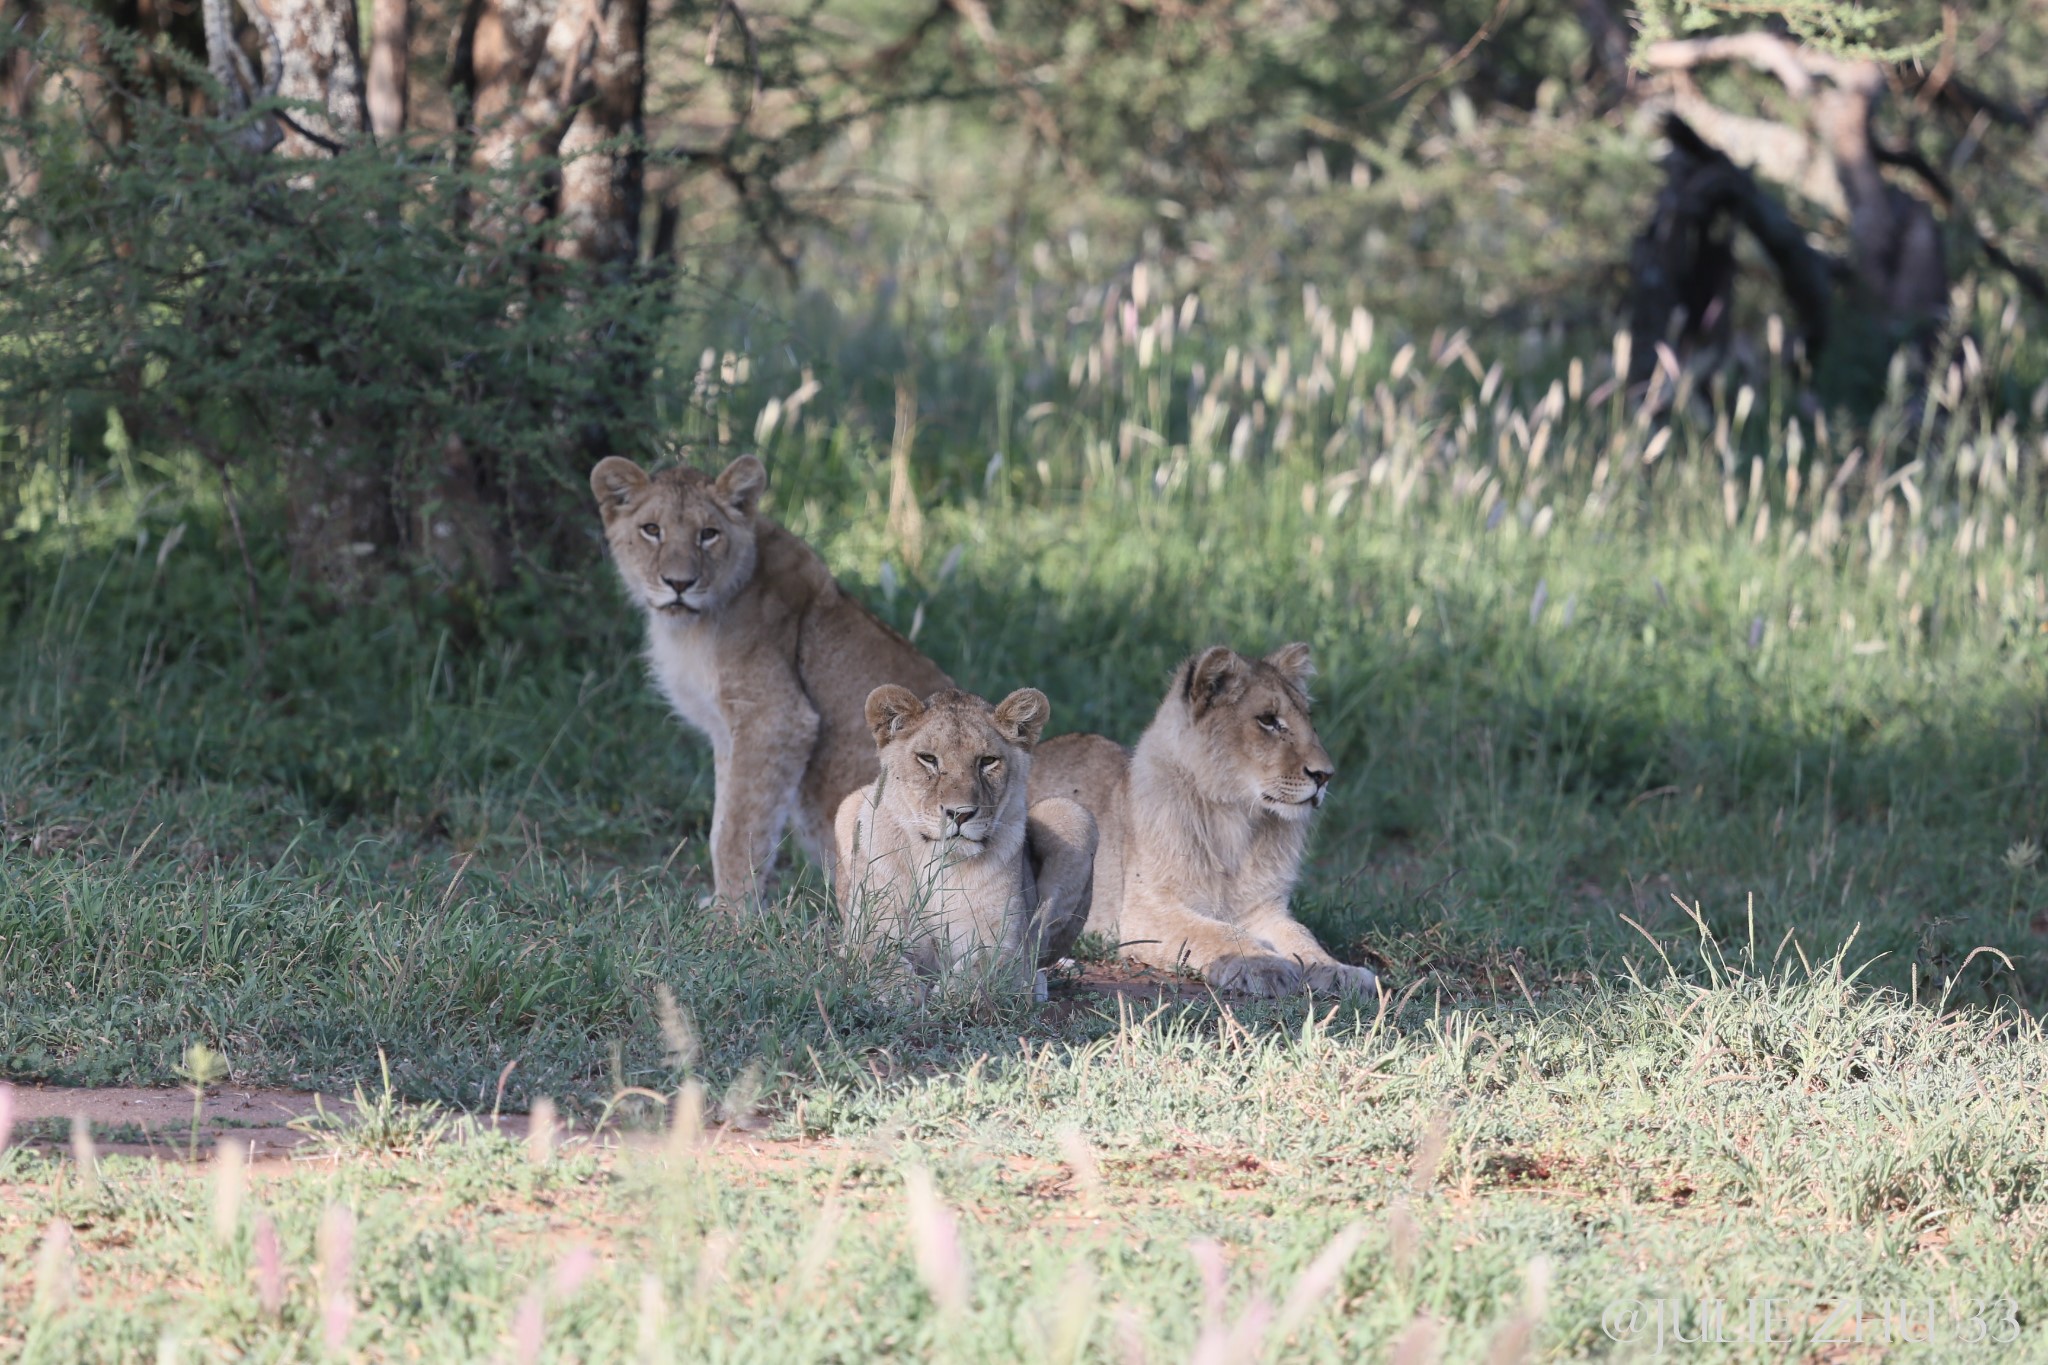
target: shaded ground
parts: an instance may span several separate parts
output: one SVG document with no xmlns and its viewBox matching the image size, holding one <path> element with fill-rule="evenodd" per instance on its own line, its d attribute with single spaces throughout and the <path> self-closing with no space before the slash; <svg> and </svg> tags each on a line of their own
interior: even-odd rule
<svg viewBox="0 0 2048 1365">
<path fill-rule="evenodd" d="M 70 1148 L 73 1120 L 83 1117 L 90 1126 L 97 1153 L 180 1159 L 209 1152 L 222 1140 L 232 1138 L 247 1145 L 252 1160 L 279 1157 L 322 1135 L 317 1125 L 295 1122 L 312 1119 L 322 1113 L 346 1119 L 354 1114 L 354 1102 L 312 1092 L 274 1088 L 220 1088 L 206 1093 L 195 1130 L 193 1095 L 183 1088 L 15 1086 L 13 1092 L 14 1143 L 55 1153 Z M 529 1132 L 527 1115 L 478 1115 L 477 1124 L 521 1139 Z"/>
</svg>

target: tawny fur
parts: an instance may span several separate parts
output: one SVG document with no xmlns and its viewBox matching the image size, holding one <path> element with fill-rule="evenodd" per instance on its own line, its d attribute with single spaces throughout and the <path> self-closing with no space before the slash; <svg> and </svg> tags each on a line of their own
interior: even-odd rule
<svg viewBox="0 0 2048 1365">
<path fill-rule="evenodd" d="M 895 682 L 925 694 L 951 686 L 946 674 L 845 592 L 810 546 L 757 511 L 766 473 L 758 459 L 744 455 L 715 476 L 682 465 L 648 473 L 628 459 L 610 456 L 590 473 L 613 562 L 647 622 L 647 657 L 653 679 L 679 716 L 706 736 L 713 749 L 715 786 L 711 846 L 715 895 L 737 902 L 757 894 L 790 822 L 810 854 L 831 872 L 834 814 L 847 795 L 874 780 L 877 754 L 863 717 L 866 698 L 876 686 Z"/>
<path fill-rule="evenodd" d="M 883 686 L 871 693 L 865 709 L 880 759 L 876 782 L 844 799 L 837 816 L 837 893 L 849 941 L 873 947 L 895 943 L 915 970 L 932 975 L 975 963 L 1015 976 L 1064 956 L 1087 921 L 1096 843 L 1095 821 L 1078 803 L 1057 799 L 1028 804 L 1032 751 L 1051 709 L 1042 692 L 1021 688 L 995 707 L 967 693 L 945 690 L 922 701 L 901 686 Z"/>
<path fill-rule="evenodd" d="M 1120 943 L 1124 954 L 1155 965 L 1192 967 L 1217 986 L 1267 996 L 1291 993 L 1305 986 L 1321 992 L 1370 996 L 1378 987 L 1372 971 L 1340 963 L 1293 917 L 1289 908 L 1314 810 L 1320 807 L 1335 767 L 1311 724 L 1306 684 L 1313 672 L 1308 646 L 1293 643 L 1258 661 L 1218 645 L 1183 663 L 1153 721 L 1130 754 L 1098 735 L 1066 736 L 1041 746 L 1032 774 L 1033 798 L 1077 800 L 1095 816 L 1101 835 L 1088 929 Z"/>
</svg>

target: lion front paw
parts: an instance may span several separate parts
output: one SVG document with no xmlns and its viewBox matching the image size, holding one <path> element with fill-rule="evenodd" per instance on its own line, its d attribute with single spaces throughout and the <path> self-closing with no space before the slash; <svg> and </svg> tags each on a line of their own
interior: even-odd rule
<svg viewBox="0 0 2048 1365">
<path fill-rule="evenodd" d="M 1311 965 L 1306 971 L 1306 981 L 1309 989 L 1318 994 L 1345 996 L 1368 1000 L 1374 998 L 1380 990 L 1380 981 L 1376 974 L 1368 968 L 1332 962 Z"/>
<path fill-rule="evenodd" d="M 1301 989 L 1304 974 L 1298 963 L 1277 956 L 1261 955 L 1224 957 L 1212 962 L 1204 971 L 1205 978 L 1218 989 L 1241 992 L 1258 997 L 1270 998 L 1293 994 Z"/>
</svg>

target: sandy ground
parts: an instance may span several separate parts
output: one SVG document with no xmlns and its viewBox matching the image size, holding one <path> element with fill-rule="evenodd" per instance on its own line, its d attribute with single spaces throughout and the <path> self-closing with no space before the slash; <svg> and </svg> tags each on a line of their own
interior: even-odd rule
<svg viewBox="0 0 2048 1365">
<path fill-rule="evenodd" d="M 193 1134 L 193 1095 L 184 1089 L 94 1088 L 14 1085 L 12 1111 L 17 1139 L 35 1147 L 68 1146 L 70 1121 L 81 1116 L 91 1123 L 98 1152 L 179 1157 L 190 1151 Z M 220 1088 L 207 1093 L 197 1133 L 202 1153 L 227 1136 L 249 1143 L 253 1158 L 276 1157 L 307 1140 L 309 1135 L 286 1126 L 291 1120 L 314 1113 L 320 1103 L 330 1112 L 347 1113 L 353 1106 L 306 1091 Z"/>
</svg>

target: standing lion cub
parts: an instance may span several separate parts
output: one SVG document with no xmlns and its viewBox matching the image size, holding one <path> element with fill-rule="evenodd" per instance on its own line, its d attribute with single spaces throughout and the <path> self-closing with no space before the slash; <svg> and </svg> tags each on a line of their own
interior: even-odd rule
<svg viewBox="0 0 2048 1365">
<path fill-rule="evenodd" d="M 1051 709 L 1037 689 L 1019 689 L 995 706 L 962 691 L 944 690 L 922 701 L 902 686 L 875 688 L 865 709 L 879 754 L 880 772 L 872 785 L 847 797 L 837 814 L 837 892 L 850 943 L 899 946 L 912 968 L 934 975 L 965 964 L 988 963 L 1007 975 L 1024 974 L 1066 954 L 1088 918 L 1097 836 L 1095 822 L 1082 806 L 1062 798 L 1028 802 L 1032 750 Z"/>
<path fill-rule="evenodd" d="M 1301 989 L 1370 996 L 1379 986 L 1373 971 L 1337 962 L 1289 912 L 1312 816 L 1323 803 L 1335 767 L 1311 725 L 1306 684 L 1314 672 L 1308 645 L 1292 643 L 1259 660 L 1219 645 L 1182 663 L 1151 725 L 1130 754 L 1101 735 L 1068 735 L 1044 744 L 1032 775 L 1034 799 L 1072 798 L 1088 808 L 1101 830 L 1088 929 L 1120 941 L 1128 955 L 1162 967 L 1192 967 L 1217 987 L 1272 997 Z"/>
<path fill-rule="evenodd" d="M 715 781 L 711 847 L 715 895 L 738 902 L 757 892 L 790 820 L 814 859 L 831 869 L 834 814 L 845 797 L 875 776 L 875 750 L 861 723 L 865 699 L 876 686 L 895 682 L 928 693 L 952 685 L 946 674 L 841 589 L 814 550 L 757 511 L 766 476 L 760 460 L 742 455 L 716 476 L 679 465 L 651 473 L 616 455 L 599 462 L 590 473 L 612 559 L 647 621 L 647 656 L 653 678 L 679 716 L 710 739 Z"/>
</svg>

